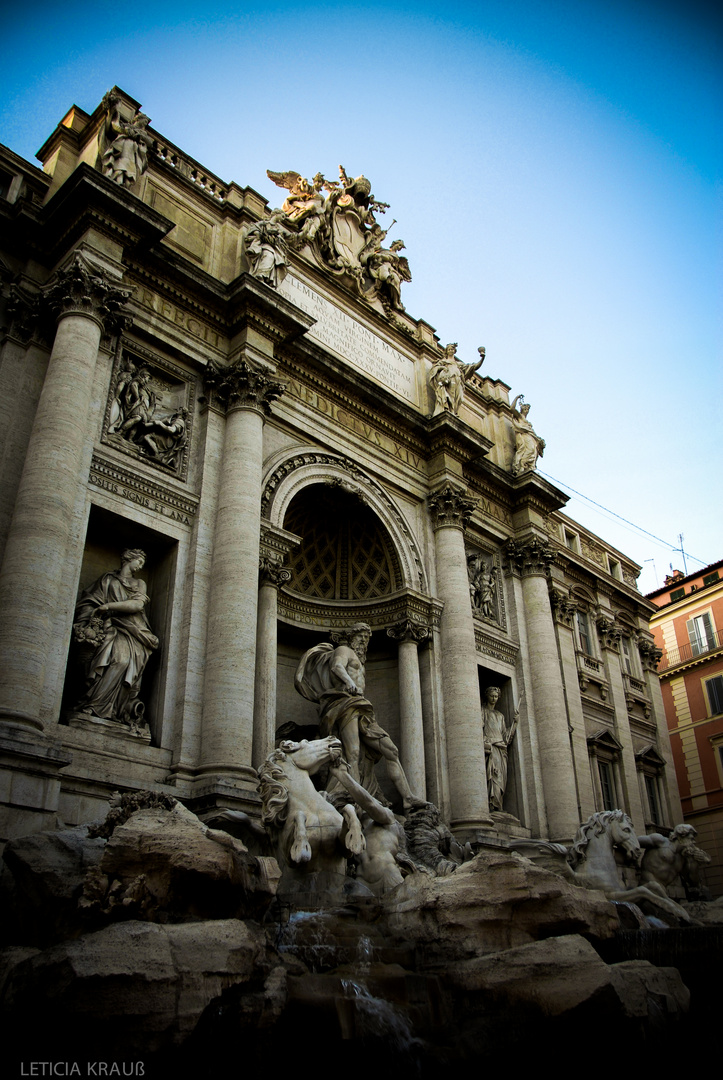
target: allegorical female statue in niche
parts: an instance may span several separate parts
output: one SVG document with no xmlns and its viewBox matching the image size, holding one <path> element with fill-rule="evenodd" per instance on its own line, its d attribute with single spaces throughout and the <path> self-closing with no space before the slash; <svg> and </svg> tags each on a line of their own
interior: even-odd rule
<svg viewBox="0 0 723 1080">
<path fill-rule="evenodd" d="M 77 711 L 104 719 L 118 721 L 130 726 L 132 733 L 145 726 L 143 704 L 139 699 L 142 676 L 150 655 L 159 646 L 159 640 L 152 632 L 144 611 L 149 599 L 144 581 L 134 576 L 145 564 L 145 553 L 137 549 L 123 551 L 120 569 L 102 575 L 82 594 L 75 611 L 74 636 L 81 646 L 87 679 L 86 693 L 76 706 Z"/>
</svg>

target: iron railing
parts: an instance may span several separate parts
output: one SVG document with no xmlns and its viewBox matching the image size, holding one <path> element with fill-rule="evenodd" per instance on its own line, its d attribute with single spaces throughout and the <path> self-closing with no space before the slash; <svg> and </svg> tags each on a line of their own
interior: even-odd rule
<svg viewBox="0 0 723 1080">
<path fill-rule="evenodd" d="M 664 652 L 660 664 L 659 671 L 696 659 L 723 647 L 723 630 L 707 633 L 705 640 L 695 645 L 687 643 L 679 647 Z"/>
</svg>

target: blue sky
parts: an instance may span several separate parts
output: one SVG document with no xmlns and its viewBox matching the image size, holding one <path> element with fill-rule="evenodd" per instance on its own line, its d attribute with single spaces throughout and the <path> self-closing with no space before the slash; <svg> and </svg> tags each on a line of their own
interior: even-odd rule
<svg viewBox="0 0 723 1080">
<path fill-rule="evenodd" d="M 0 140 L 30 159 L 73 102 L 91 112 L 114 82 L 140 101 L 156 129 L 222 178 L 255 188 L 278 206 L 283 196 L 266 178 L 266 168 L 335 175 L 337 164 L 370 177 L 376 197 L 390 203 L 395 235 L 404 238 L 414 280 L 403 295 L 409 312 L 433 324 L 444 341 L 458 341 L 461 360 L 474 360 L 480 343 L 488 348 L 484 374 L 502 379 L 532 404 L 530 418 L 547 444 L 541 470 L 673 545 L 682 531 L 686 551 L 707 563 L 723 557 L 721 501 L 721 176 L 722 27 L 713 5 L 655 0 L 554 0 L 435 4 L 333 5 L 145 3 L 139 16 L 108 2 L 40 3 L 0 15 Z M 649 591 L 680 556 L 574 497 L 567 512 L 645 566 L 640 587 Z"/>
</svg>

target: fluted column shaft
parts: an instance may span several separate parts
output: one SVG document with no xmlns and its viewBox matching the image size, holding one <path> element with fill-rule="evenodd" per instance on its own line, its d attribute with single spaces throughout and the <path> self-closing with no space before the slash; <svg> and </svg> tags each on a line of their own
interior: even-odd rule
<svg viewBox="0 0 723 1080">
<path fill-rule="evenodd" d="M 265 558 L 260 559 L 256 646 L 253 751 L 252 760 L 256 769 L 262 763 L 275 744 L 276 716 L 277 658 L 277 615 L 279 586 L 291 577 L 291 572 Z"/>
<path fill-rule="evenodd" d="M 426 798 L 426 775 L 421 685 L 417 644 L 428 636 L 428 628 L 412 621 L 405 621 L 387 630 L 387 635 L 398 641 L 398 666 L 401 760 L 411 789 L 419 798 Z"/>
<path fill-rule="evenodd" d="M 489 827 L 492 823 L 489 811 L 485 769 L 484 746 L 473 617 L 471 609 L 463 528 L 475 504 L 460 491 L 448 486 L 430 497 L 429 504 L 435 530 L 435 546 L 438 596 L 445 602 L 440 623 L 442 654 L 442 676 L 449 770 L 452 825 L 458 832 L 472 832 L 479 827 Z"/>
<path fill-rule="evenodd" d="M 284 386 L 241 361 L 230 367 L 212 371 L 207 378 L 214 404 L 224 406 L 227 413 L 212 566 L 206 652 L 201 769 L 206 772 L 254 775 L 252 768 L 259 555 L 260 543 L 263 413 L 270 411 L 270 401 L 279 396 Z"/>
<path fill-rule="evenodd" d="M 508 559 L 512 571 L 521 574 L 525 618 L 530 646 L 531 687 L 538 733 L 538 741 L 549 832 L 552 839 L 570 839 L 578 827 L 577 797 L 566 706 L 547 580 L 547 571 L 555 552 L 545 543 L 534 538 L 525 543 L 509 542 Z"/>
<path fill-rule="evenodd" d="M 0 574 L 0 716 L 41 729 L 40 713 L 47 657 L 50 652 L 60 583 L 67 571 L 65 556 L 80 490 L 88 478 L 79 474 L 78 465 L 88 438 L 88 422 L 98 350 L 104 324 L 117 318 L 117 309 L 129 292 L 117 288 L 78 254 L 68 269 L 59 273 L 46 291 L 46 299 L 59 321 L 35 418 Z"/>
</svg>

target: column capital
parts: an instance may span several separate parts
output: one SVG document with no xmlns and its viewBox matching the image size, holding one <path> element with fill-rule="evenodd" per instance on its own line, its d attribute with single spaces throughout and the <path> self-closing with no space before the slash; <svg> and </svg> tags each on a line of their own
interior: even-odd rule
<svg viewBox="0 0 723 1080">
<path fill-rule="evenodd" d="M 208 402 L 228 412 L 238 409 L 250 409 L 267 415 L 271 413 L 271 403 L 280 397 L 286 388 L 286 384 L 269 376 L 252 365 L 244 359 L 240 359 L 231 364 L 223 365 L 211 360 L 204 379 Z"/>
<path fill-rule="evenodd" d="M 464 490 L 448 484 L 431 493 L 427 501 L 432 520 L 434 531 L 444 527 L 455 527 L 464 530 L 472 513 L 477 505 L 477 500 L 468 498 Z"/>
<path fill-rule="evenodd" d="M 595 620 L 599 639 L 603 648 L 616 651 L 622 635 L 622 630 L 614 621 L 603 612 L 599 612 Z"/>
<path fill-rule="evenodd" d="M 506 569 L 509 574 L 517 574 L 522 577 L 529 576 L 547 576 L 551 564 L 555 561 L 556 555 L 555 548 L 545 540 L 540 539 L 536 536 L 531 536 L 523 540 L 512 539 L 508 540 L 505 549 L 506 561 Z"/>
<path fill-rule="evenodd" d="M 389 637 L 399 642 L 409 641 L 413 641 L 418 644 L 428 638 L 430 633 L 430 629 L 429 625 L 411 620 L 410 618 L 399 622 L 388 628 L 386 632 Z"/>
<path fill-rule="evenodd" d="M 76 251 L 69 262 L 55 273 L 42 292 L 46 308 L 57 321 L 71 315 L 80 315 L 95 320 L 104 332 L 113 333 L 128 328 L 132 318 L 122 309 L 133 292 L 132 288 L 122 287 L 100 268 L 92 263 L 81 252 Z"/>
<path fill-rule="evenodd" d="M 283 567 L 281 563 L 266 556 L 261 556 L 259 560 L 259 585 L 270 585 L 277 588 L 291 579 L 291 571 Z"/>
<path fill-rule="evenodd" d="M 655 644 L 654 639 L 640 635 L 637 644 L 643 668 L 646 671 L 656 672 L 659 663 L 662 658 L 663 652 Z"/>
<path fill-rule="evenodd" d="M 550 591 L 550 600 L 555 620 L 568 627 L 572 627 L 573 622 L 577 609 L 576 603 L 572 600 L 567 592 L 553 587 Z"/>
</svg>

